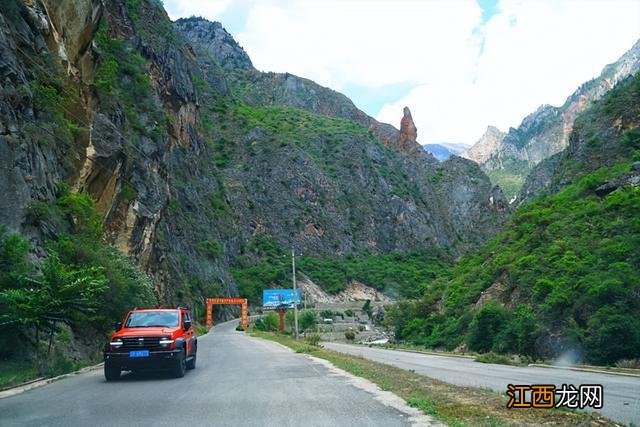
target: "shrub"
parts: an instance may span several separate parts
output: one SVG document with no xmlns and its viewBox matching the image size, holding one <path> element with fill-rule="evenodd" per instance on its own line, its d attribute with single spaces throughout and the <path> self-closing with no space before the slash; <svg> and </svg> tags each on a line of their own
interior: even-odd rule
<svg viewBox="0 0 640 427">
<path fill-rule="evenodd" d="M 504 307 L 498 305 L 490 302 L 477 312 L 470 326 L 467 342 L 471 350 L 481 352 L 488 352 L 493 348 L 494 342 L 499 335 L 506 327 L 508 318 L 507 311 Z"/>
<path fill-rule="evenodd" d="M 318 334 L 310 334 L 305 337 L 305 342 L 310 345 L 314 346 L 318 346 L 321 339 L 320 335 Z"/>
<path fill-rule="evenodd" d="M 254 328 L 261 331 L 275 332 L 279 330 L 279 318 L 277 314 L 273 312 L 271 312 L 266 315 L 256 320 L 255 325 L 254 323 Z"/>
<path fill-rule="evenodd" d="M 348 330 L 346 331 L 345 332 L 345 339 L 349 341 L 351 341 L 355 340 L 355 336 L 356 336 L 354 331 Z"/>
<path fill-rule="evenodd" d="M 223 252 L 223 245 L 219 241 L 213 240 L 206 240 L 198 243 L 197 247 L 199 252 L 208 257 L 212 259 L 215 259 L 220 256 Z"/>
<path fill-rule="evenodd" d="M 315 311 L 311 310 L 301 310 L 299 317 L 299 324 L 300 330 L 304 331 L 309 330 L 315 327 L 317 323 L 317 317 Z"/>
<path fill-rule="evenodd" d="M 324 310 L 320 312 L 320 317 L 325 318 L 333 318 L 334 314 L 334 312 L 330 310 Z"/>
<path fill-rule="evenodd" d="M 626 359 L 620 360 L 616 363 L 616 367 L 622 368 L 633 369 L 640 369 L 640 358 L 635 358 L 637 359 Z"/>
<path fill-rule="evenodd" d="M 476 362 L 485 363 L 504 364 L 509 365 L 514 364 L 509 356 L 502 354 L 497 354 L 493 352 L 489 352 L 482 354 L 478 355 L 475 359 Z"/>
<path fill-rule="evenodd" d="M 636 357 L 640 352 L 640 319 L 636 316 L 622 312 L 618 309 L 612 306 L 605 306 L 599 310 L 589 321 L 585 341 L 589 350 L 587 357 L 592 363 L 605 364 L 609 364 L 621 359 L 628 359 Z"/>
</svg>

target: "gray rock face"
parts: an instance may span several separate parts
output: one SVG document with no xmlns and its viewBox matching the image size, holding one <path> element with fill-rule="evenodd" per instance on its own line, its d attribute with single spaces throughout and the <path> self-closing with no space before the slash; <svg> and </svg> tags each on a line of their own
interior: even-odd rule
<svg viewBox="0 0 640 427">
<path fill-rule="evenodd" d="M 18 3 L 0 13 L 0 87 L 0 171 L 0 186 L 3 196 L 0 205 L 0 223 L 14 230 L 22 230 L 34 238 L 38 236 L 24 223 L 27 209 L 33 200 L 51 201 L 55 199 L 56 186 L 69 172 L 69 163 L 66 158 L 66 145 L 57 141 L 55 136 L 60 130 L 60 126 L 49 113 L 35 109 L 36 101 L 32 83 L 37 73 L 42 72 L 43 62 L 38 63 L 35 58 L 47 54 L 48 26 L 43 28 L 35 12 Z M 31 60 L 25 63 L 25 56 Z"/>
<path fill-rule="evenodd" d="M 183 34 L 188 41 L 197 49 L 208 54 L 223 68 L 227 70 L 234 70 L 238 69 L 247 70 L 254 70 L 251 60 L 244 50 L 222 26 L 219 22 L 211 22 L 203 18 L 192 17 L 177 20 L 174 24 L 178 31 Z"/>
<path fill-rule="evenodd" d="M 603 197 L 614 191 L 618 188 L 618 185 L 614 183 L 608 182 L 607 182 L 602 185 L 598 187 L 594 190 L 595 194 L 600 197 Z"/>
<path fill-rule="evenodd" d="M 492 154 L 498 151 L 500 146 L 504 140 L 505 134 L 497 128 L 493 126 L 488 126 L 487 129 L 480 139 L 471 147 L 463 152 L 460 156 L 472 160 L 481 165 L 488 161 Z"/>
</svg>

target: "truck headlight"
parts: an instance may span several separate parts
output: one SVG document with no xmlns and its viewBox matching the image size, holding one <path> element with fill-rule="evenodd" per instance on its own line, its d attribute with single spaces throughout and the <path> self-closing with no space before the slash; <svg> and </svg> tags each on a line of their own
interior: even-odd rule
<svg viewBox="0 0 640 427">
<path fill-rule="evenodd" d="M 168 347 L 174 343 L 174 340 L 167 337 L 164 337 L 160 339 L 159 344 L 160 346 L 165 348 Z"/>
<path fill-rule="evenodd" d="M 121 339 L 117 338 L 109 343 L 112 349 L 118 349 L 123 345 L 123 341 Z"/>
</svg>

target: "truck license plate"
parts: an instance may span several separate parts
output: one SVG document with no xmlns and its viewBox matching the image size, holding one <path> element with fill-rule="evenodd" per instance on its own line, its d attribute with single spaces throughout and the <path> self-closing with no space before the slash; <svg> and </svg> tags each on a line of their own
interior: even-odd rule
<svg viewBox="0 0 640 427">
<path fill-rule="evenodd" d="M 139 350 L 135 351 L 130 351 L 129 354 L 130 358 L 145 357 L 149 357 L 149 351 L 147 350 Z"/>
</svg>

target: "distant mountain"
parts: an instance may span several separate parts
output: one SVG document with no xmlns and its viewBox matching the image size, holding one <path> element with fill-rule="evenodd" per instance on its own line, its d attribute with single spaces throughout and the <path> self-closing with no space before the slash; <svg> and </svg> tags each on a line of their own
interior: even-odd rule
<svg viewBox="0 0 640 427">
<path fill-rule="evenodd" d="M 452 155 L 458 155 L 468 148 L 468 146 L 464 144 L 448 143 L 442 143 L 438 144 L 427 144 L 423 145 L 424 150 L 430 153 L 437 159 L 441 161 L 445 161 Z"/>
<path fill-rule="evenodd" d="M 559 107 L 544 104 L 534 112 L 523 119 L 522 123 L 516 128 L 510 128 L 506 135 L 501 139 L 497 133 L 488 144 L 483 135 L 475 145 L 462 155 L 477 162 L 491 178 L 494 184 L 499 184 L 504 190 L 506 195 L 510 198 L 516 195 L 521 187 L 525 178 L 534 166 L 566 148 L 576 115 L 583 111 L 594 101 L 600 98 L 620 81 L 640 71 L 640 40 L 616 62 L 605 67 L 600 76 L 583 84 Z"/>
<path fill-rule="evenodd" d="M 472 160 L 481 165 L 485 163 L 490 157 L 499 147 L 503 140 L 506 134 L 493 126 L 488 126 L 486 131 L 476 143 L 461 153 L 461 156 Z"/>
</svg>

